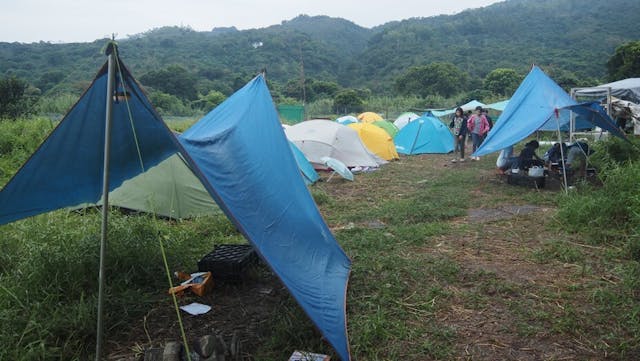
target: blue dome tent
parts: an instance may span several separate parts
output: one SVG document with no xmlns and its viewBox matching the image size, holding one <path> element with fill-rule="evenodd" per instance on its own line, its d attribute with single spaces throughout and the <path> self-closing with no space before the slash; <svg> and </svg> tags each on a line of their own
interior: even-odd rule
<svg viewBox="0 0 640 361">
<path fill-rule="evenodd" d="M 454 151 L 454 140 L 450 131 L 443 123 L 430 113 L 426 114 L 412 121 L 402 128 L 395 136 L 394 141 L 397 152 L 401 154 L 410 155 L 432 153 L 436 153 L 445 154 Z"/>
</svg>

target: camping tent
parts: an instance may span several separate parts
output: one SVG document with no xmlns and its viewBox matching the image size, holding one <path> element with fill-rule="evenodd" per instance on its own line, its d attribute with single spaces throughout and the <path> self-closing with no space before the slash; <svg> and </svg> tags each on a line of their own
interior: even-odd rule
<svg viewBox="0 0 640 361">
<path fill-rule="evenodd" d="M 400 130 L 394 139 L 396 149 L 399 153 L 408 155 L 430 153 L 448 153 L 454 151 L 454 140 L 450 131 L 440 120 L 428 113 L 408 124 Z"/>
<path fill-rule="evenodd" d="M 357 123 L 359 122 L 358 118 L 355 117 L 351 115 L 345 115 L 347 116 L 343 116 L 336 119 L 336 123 L 337 122 L 341 124 L 346 125 L 353 123 Z"/>
<path fill-rule="evenodd" d="M 45 212 L 82 203 L 95 203 L 101 198 L 104 174 L 111 192 L 123 182 L 179 152 L 224 212 L 254 247 L 291 293 L 343 360 L 350 360 L 346 331 L 345 301 L 347 280 L 351 263 L 330 232 L 301 177 L 279 122 L 277 113 L 263 76 L 256 77 L 177 139 L 161 120 L 127 69 L 112 52 L 109 62 L 101 69 L 88 89 L 44 142 L 0 192 L 0 225 Z M 105 137 L 113 146 L 110 153 L 105 151 Z M 112 81 L 114 62 L 118 69 L 114 87 Z M 117 92 L 110 94 L 107 89 L 124 89 L 122 98 Z M 111 120 L 111 127 L 104 126 L 105 113 Z M 103 167 L 103 159 L 107 160 L 108 167 Z"/>
<path fill-rule="evenodd" d="M 383 116 L 382 118 L 379 114 L 372 112 L 365 112 L 358 115 L 356 118 L 362 122 L 367 123 L 371 123 L 375 121 L 382 120 L 383 120 Z"/>
<path fill-rule="evenodd" d="M 465 112 L 470 110 L 474 110 L 479 106 L 483 108 L 487 106 L 483 103 L 476 100 L 472 100 L 460 106 Z M 453 110 L 452 113 L 455 112 L 455 109 L 451 109 Z"/>
<path fill-rule="evenodd" d="M 376 121 L 372 123 L 372 124 L 381 128 L 385 130 L 391 137 L 391 138 L 395 137 L 395 136 L 399 130 L 392 122 L 385 120 L 381 120 L 383 121 Z"/>
<path fill-rule="evenodd" d="M 304 180 L 307 185 L 315 183 L 319 178 L 319 176 L 313 167 L 304 154 L 293 142 L 289 141 L 290 147 Z"/>
<path fill-rule="evenodd" d="M 357 131 L 358 135 L 362 141 L 369 150 L 385 160 L 389 160 L 398 159 L 399 157 L 394 145 L 393 138 L 383 129 L 372 124 L 364 123 L 354 123 L 348 125 L 348 127 Z"/>
<path fill-rule="evenodd" d="M 640 104 L 640 78 L 630 78 L 622 80 L 600 85 L 595 87 L 579 89 L 575 92 L 576 96 L 605 97 L 608 95 L 608 91 L 610 88 L 611 95 L 620 99 L 630 101 L 637 104 Z"/>
<path fill-rule="evenodd" d="M 616 135 L 624 137 L 598 104 L 590 103 L 579 104 L 573 99 L 538 67 L 534 66 L 522 82 L 511 98 L 504 111 L 500 116 L 484 141 L 473 155 L 479 156 L 498 151 L 502 149 L 517 143 L 537 130 L 557 130 L 566 128 L 569 121 L 568 109 L 583 117 L 582 119 L 609 131 Z"/>
<path fill-rule="evenodd" d="M 287 138 L 293 142 L 305 155 L 309 161 L 317 167 L 321 168 L 325 167 L 321 157 L 329 157 L 337 159 L 349 167 L 376 167 L 387 162 L 385 160 L 377 156 L 369 151 L 360 139 L 356 131 L 348 127 L 332 121 L 320 119 L 310 120 L 299 123 L 285 130 Z"/>
<path fill-rule="evenodd" d="M 396 119 L 393 123 L 399 130 L 403 128 L 405 126 L 410 122 L 420 117 L 416 114 L 411 112 L 406 112 L 404 113 L 403 113 L 399 116 Z"/>
<path fill-rule="evenodd" d="M 134 177 L 123 182 L 122 185 L 109 193 L 109 205 L 141 212 L 150 213 L 169 218 L 179 219 L 209 215 L 220 214 L 220 209 L 180 154 L 174 154 L 157 165 Z M 319 176 L 300 150 L 294 144 L 290 142 L 291 149 L 306 184 L 313 184 L 318 180 Z M 102 206 L 102 199 L 95 205 Z M 85 208 L 87 204 L 81 206 L 73 208 Z"/>
<path fill-rule="evenodd" d="M 195 175 L 183 158 L 177 153 L 164 160 L 157 165 L 134 177 L 123 182 L 121 186 L 109 193 L 109 205 L 132 210 L 156 214 L 161 216 L 175 219 L 217 214 L 221 213 L 219 208 L 200 181 Z M 102 199 L 96 205 L 102 205 Z"/>
<path fill-rule="evenodd" d="M 475 110 L 475 108 L 479 106 L 485 108 L 486 106 L 485 104 L 480 102 L 476 100 L 472 100 L 460 106 L 461 109 L 466 112 L 470 110 Z M 457 107 L 453 108 L 444 110 L 432 110 L 431 112 L 433 116 L 437 117 L 441 117 L 449 115 L 455 113 L 455 111 Z"/>
</svg>

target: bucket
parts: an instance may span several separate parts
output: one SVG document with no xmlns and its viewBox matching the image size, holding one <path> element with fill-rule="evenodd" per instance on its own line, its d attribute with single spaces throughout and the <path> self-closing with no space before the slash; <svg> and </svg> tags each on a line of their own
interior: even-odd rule
<svg viewBox="0 0 640 361">
<path fill-rule="evenodd" d="M 536 166 L 529 168 L 528 175 L 528 176 L 533 177 L 543 177 L 544 175 L 544 169 L 543 167 Z"/>
</svg>

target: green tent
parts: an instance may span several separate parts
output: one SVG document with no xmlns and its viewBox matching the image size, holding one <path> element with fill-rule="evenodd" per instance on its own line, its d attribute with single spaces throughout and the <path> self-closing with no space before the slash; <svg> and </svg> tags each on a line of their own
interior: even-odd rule
<svg viewBox="0 0 640 361">
<path fill-rule="evenodd" d="M 372 123 L 372 124 L 381 128 L 385 130 L 391 137 L 392 138 L 394 138 L 398 131 L 398 127 L 393 124 L 392 122 L 386 120 L 382 120 L 380 121 L 376 121 Z"/>
<path fill-rule="evenodd" d="M 125 182 L 109 194 L 109 205 L 132 210 L 156 214 L 161 216 L 175 219 L 217 214 L 221 212 L 217 205 L 201 183 L 179 154 L 175 154 L 143 173 Z"/>
</svg>

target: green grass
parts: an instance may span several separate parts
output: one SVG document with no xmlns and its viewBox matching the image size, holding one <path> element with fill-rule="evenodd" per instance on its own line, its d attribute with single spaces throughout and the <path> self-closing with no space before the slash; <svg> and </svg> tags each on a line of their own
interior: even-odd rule
<svg viewBox="0 0 640 361">
<path fill-rule="evenodd" d="M 81 214 L 59 211 L 2 226 L 1 249 L 11 251 L 11 257 L 2 257 L 3 268 L 0 274 L 0 321 L 4 326 L 0 330 L 0 345 L 16 345 L 10 348 L 4 346 L 0 351 L 0 359 L 23 360 L 59 358 L 64 359 L 85 359 L 93 352 L 95 332 L 95 313 L 100 232 L 100 214 L 96 212 Z M 195 261 L 221 239 L 240 239 L 239 235 L 228 225 L 228 221 L 206 219 L 172 223 L 143 216 L 130 217 L 113 211 L 110 216 L 109 240 L 106 264 L 107 281 L 105 313 L 106 337 L 113 336 L 133 320 L 142 317 L 152 305 L 166 298 L 163 290 L 168 290 L 159 243 L 163 242 L 171 270 L 195 269 Z"/>
</svg>

